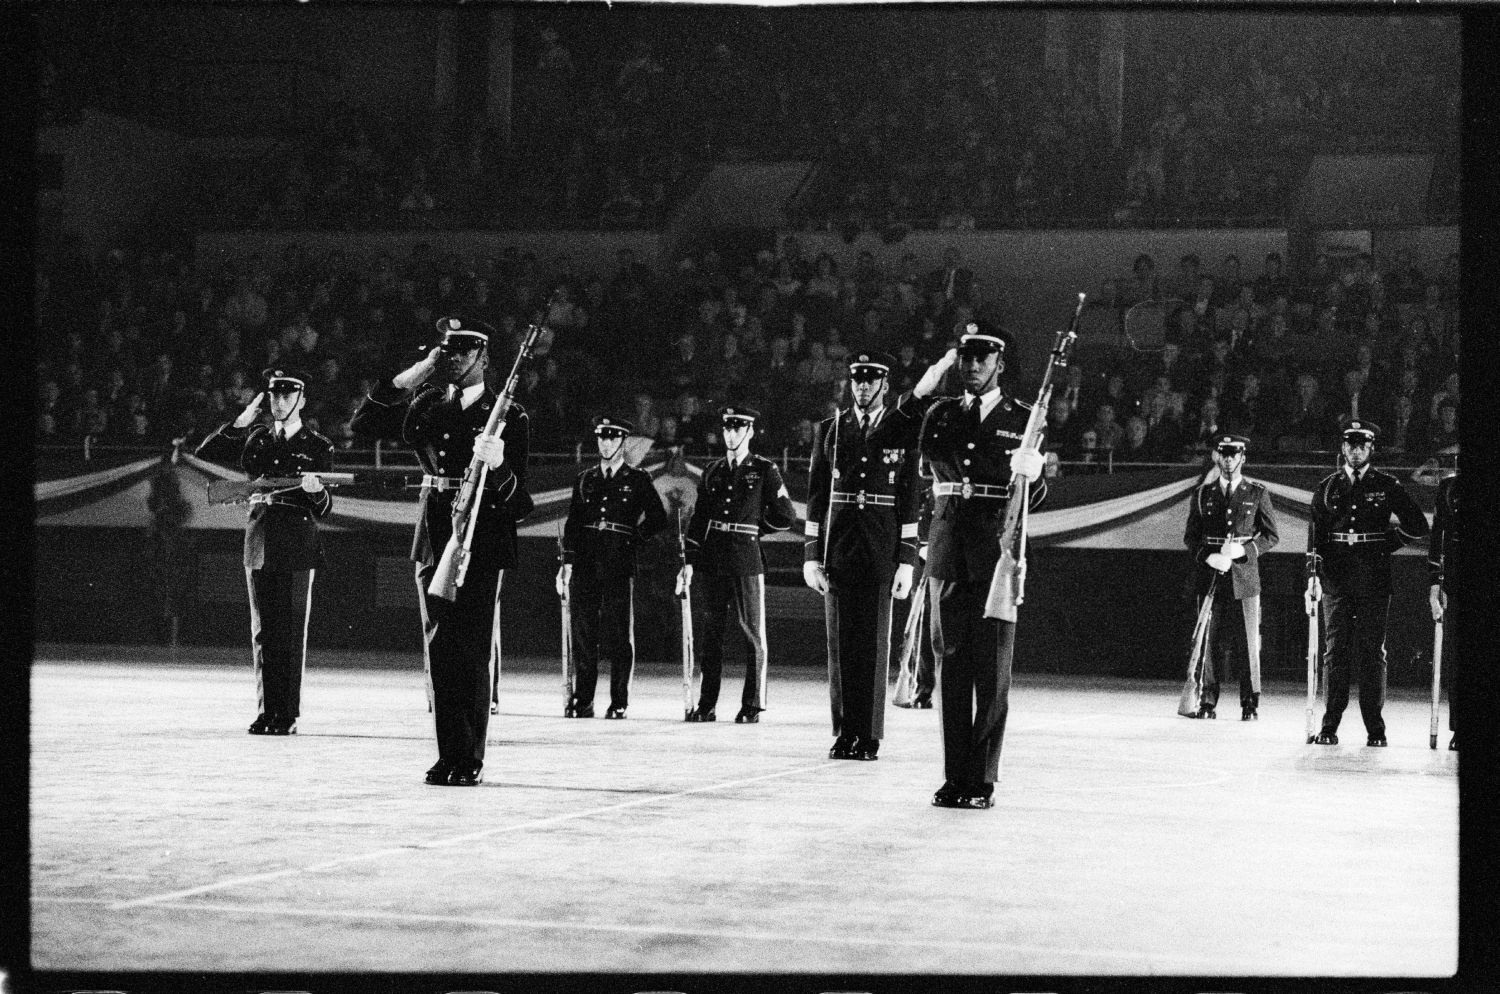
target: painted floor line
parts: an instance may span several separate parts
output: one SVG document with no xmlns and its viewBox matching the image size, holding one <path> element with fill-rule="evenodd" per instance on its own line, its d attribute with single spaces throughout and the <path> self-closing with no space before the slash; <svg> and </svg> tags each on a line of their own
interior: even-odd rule
<svg viewBox="0 0 1500 994">
<path fill-rule="evenodd" d="M 569 821 L 601 815 L 705 792 L 723 790 L 781 777 L 834 768 L 834 764 L 824 762 L 814 765 L 794 768 L 737 780 L 701 786 L 666 794 L 648 796 L 618 803 L 516 824 L 499 826 L 461 835 L 414 844 L 391 847 L 313 864 L 223 880 L 190 888 L 114 903 L 109 908 L 118 910 L 147 905 L 308 873 L 316 873 L 344 865 L 412 852 L 416 850 L 441 848 L 508 833 L 538 829 Z"/>
</svg>

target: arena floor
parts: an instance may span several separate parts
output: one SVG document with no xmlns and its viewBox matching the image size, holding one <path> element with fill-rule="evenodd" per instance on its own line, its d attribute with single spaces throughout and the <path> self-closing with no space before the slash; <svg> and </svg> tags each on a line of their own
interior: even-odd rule
<svg viewBox="0 0 1500 994">
<path fill-rule="evenodd" d="M 1388 704 L 1389 749 L 1367 749 L 1355 707 L 1339 747 L 1305 746 L 1301 687 L 1268 686 L 1259 723 L 1189 721 L 1175 716 L 1176 685 L 1018 676 L 995 810 L 955 812 L 928 804 L 942 777 L 937 712 L 891 709 L 879 762 L 830 762 L 826 686 L 815 671 L 772 672 L 769 708 L 759 726 L 682 723 L 680 682 L 668 667 L 642 667 L 626 722 L 563 720 L 559 675 L 535 660 L 507 667 L 483 785 L 474 789 L 425 787 L 420 776 L 435 757 L 419 668 L 407 657 L 317 657 L 307 675 L 299 734 L 288 738 L 247 737 L 255 690 L 244 653 L 136 651 L 39 648 L 32 678 L 30 809 L 33 965 L 43 971 L 914 974 L 1434 977 L 1457 968 L 1458 826 L 1457 754 L 1428 750 L 1426 702 L 1407 692 Z M 738 680 L 726 679 L 725 702 L 737 700 Z"/>
</svg>

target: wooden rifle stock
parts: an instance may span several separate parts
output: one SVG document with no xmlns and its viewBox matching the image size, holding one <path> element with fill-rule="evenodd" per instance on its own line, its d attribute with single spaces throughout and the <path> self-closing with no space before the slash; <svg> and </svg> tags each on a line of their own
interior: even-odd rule
<svg viewBox="0 0 1500 994">
<path fill-rule="evenodd" d="M 1010 481 L 1009 494 L 1000 537 L 1001 553 L 993 574 L 984 610 L 984 617 L 1015 623 L 1019 606 L 1024 599 L 1024 585 L 1026 569 L 1025 546 L 1025 525 L 1029 495 L 1029 480 L 1019 474 L 1013 474 Z M 1039 449 L 1045 432 L 1047 412 L 1057 370 L 1066 367 L 1086 301 L 1086 294 L 1079 293 L 1075 312 L 1067 329 L 1059 333 L 1045 370 L 1036 401 L 1032 409 L 1019 447 Z"/>
<path fill-rule="evenodd" d="M 300 476 L 283 477 L 262 477 L 252 480 L 212 480 L 207 483 L 207 499 L 210 504 L 229 504 L 246 502 L 255 494 L 300 488 L 302 480 Z M 335 487 L 341 484 L 353 484 L 356 475 L 350 473 L 318 472 L 313 474 L 321 480 L 325 487 Z"/>
<path fill-rule="evenodd" d="M 428 588 L 428 594 L 450 601 L 455 601 L 466 574 L 484 486 L 488 470 L 487 464 L 476 453 L 465 472 L 452 508 L 453 528 Z M 498 437 L 503 433 L 508 412 L 513 403 L 520 368 L 531 352 L 544 327 L 538 322 L 529 325 L 504 387 L 498 397 L 480 437 Z"/>
</svg>

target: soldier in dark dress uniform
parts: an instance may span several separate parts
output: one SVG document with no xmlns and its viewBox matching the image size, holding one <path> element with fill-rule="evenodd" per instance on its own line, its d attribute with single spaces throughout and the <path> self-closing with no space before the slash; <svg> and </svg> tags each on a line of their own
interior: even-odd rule
<svg viewBox="0 0 1500 994">
<path fill-rule="evenodd" d="M 624 462 L 624 443 L 635 427 L 624 418 L 596 418 L 594 430 L 601 463 L 585 470 L 576 478 L 563 536 L 563 563 L 556 578 L 559 596 L 571 595 L 571 646 L 576 667 L 573 694 L 564 714 L 569 717 L 594 717 L 594 698 L 600 661 L 607 660 L 610 668 L 610 703 L 605 718 L 625 719 L 634 662 L 633 583 L 637 547 L 668 524 L 666 508 L 648 473 Z"/>
<path fill-rule="evenodd" d="M 271 368 L 262 373 L 267 385 L 235 420 L 220 427 L 199 445 L 198 456 L 227 463 L 236 459 L 249 477 L 302 477 L 298 487 L 252 494 L 244 542 L 244 564 L 250 604 L 251 630 L 259 713 L 248 729 L 250 735 L 294 735 L 300 711 L 300 690 L 305 667 L 307 630 L 314 576 L 324 557 L 316 521 L 331 511 L 332 498 L 316 473 L 332 470 L 333 442 L 302 424 L 300 414 L 305 404 L 306 373 Z M 272 424 L 256 423 L 260 408 L 268 396 Z"/>
<path fill-rule="evenodd" d="M 1343 467 L 1320 482 L 1313 494 L 1308 542 L 1306 597 L 1316 604 L 1327 593 L 1322 650 L 1328 673 L 1328 696 L 1317 744 L 1337 744 L 1337 729 L 1348 700 L 1351 676 L 1358 680 L 1360 708 L 1369 746 L 1387 746 L 1386 730 L 1382 714 L 1386 682 L 1385 638 L 1391 590 L 1391 553 L 1408 543 L 1428 536 L 1429 526 L 1424 513 L 1395 477 L 1371 467 L 1370 460 L 1378 428 L 1364 419 L 1346 420 L 1342 435 Z"/>
<path fill-rule="evenodd" d="M 1215 718 L 1221 681 L 1238 677 L 1242 721 L 1257 720 L 1260 691 L 1260 594 L 1259 557 L 1274 547 L 1279 538 L 1269 491 L 1263 484 L 1242 477 L 1249 439 L 1223 432 L 1210 441 L 1217 474 L 1198 487 L 1190 501 L 1184 541 L 1197 561 L 1194 577 L 1195 596 L 1201 601 L 1213 587 L 1214 602 L 1209 627 L 1203 686 L 1197 718 Z"/>
<path fill-rule="evenodd" d="M 830 698 L 835 741 L 828 755 L 836 759 L 876 760 L 883 732 L 891 636 L 891 598 L 905 599 L 910 593 L 917 554 L 917 521 L 921 499 L 918 489 L 916 437 L 919 423 L 885 408 L 884 399 L 894 358 L 882 352 L 859 352 L 848 360 L 854 400 L 850 409 L 817 425 L 811 462 L 803 579 L 825 599 Z"/>
<path fill-rule="evenodd" d="M 424 629 L 424 651 L 439 757 L 426 774 L 427 784 L 471 786 L 481 782 L 490 705 L 499 662 L 499 599 L 504 570 L 516 561 L 516 526 L 533 507 L 526 485 L 530 417 L 518 403 L 511 407 L 500 439 L 481 435 L 498 397 L 484 382 L 492 329 L 482 322 L 449 317 L 436 322 L 443 341 L 418 362 L 375 388 L 361 405 L 350 424 L 356 434 L 377 438 L 396 437 L 415 450 L 424 471 L 420 514 L 411 551 Z M 482 497 L 476 503 L 477 518 L 465 580 L 452 603 L 427 591 L 453 528 L 452 506 L 464 474 L 476 454 L 489 466 Z"/>
<path fill-rule="evenodd" d="M 1458 750 L 1456 730 L 1453 688 L 1457 686 L 1457 650 L 1455 634 L 1458 605 L 1451 582 L 1457 574 L 1458 536 L 1456 530 L 1458 511 L 1458 477 L 1456 473 L 1440 480 L 1436 501 L 1436 508 L 1429 546 L 1428 568 L 1430 585 L 1429 602 L 1434 622 L 1441 622 L 1446 630 L 1443 645 L 1442 674 L 1449 680 L 1449 729 L 1451 734 L 1449 750 Z"/>
<path fill-rule="evenodd" d="M 925 411 L 919 446 L 932 474 L 934 503 L 927 564 L 929 610 L 934 653 L 938 661 L 939 705 L 943 729 L 945 781 L 932 798 L 936 807 L 991 808 L 1008 710 L 1015 624 L 984 617 L 985 600 L 1000 552 L 1000 534 L 1013 473 L 1040 484 L 1030 491 L 1033 506 L 1043 499 L 1047 485 L 1040 479 L 1045 460 L 1037 448 L 1020 448 L 1031 405 L 1010 394 L 1000 382 L 1011 337 L 981 322 L 968 322 L 959 343 L 925 373 L 915 389 L 897 402 L 898 411 Z M 965 394 L 956 398 L 932 398 L 946 371 L 958 363 Z"/>
<path fill-rule="evenodd" d="M 724 407 L 721 418 L 726 455 L 705 467 L 686 537 L 686 562 L 678 575 L 678 593 L 692 583 L 696 568 L 703 571 L 697 600 L 705 617 L 703 637 L 695 639 L 702 673 L 699 702 L 685 719 L 694 722 L 715 721 L 723 664 L 723 642 L 731 605 L 751 647 L 737 723 L 756 723 L 766 706 L 767 645 L 764 600 L 764 567 L 759 535 L 789 529 L 796 520 L 796 510 L 778 467 L 772 461 L 748 451 L 759 413 L 749 407 Z"/>
</svg>

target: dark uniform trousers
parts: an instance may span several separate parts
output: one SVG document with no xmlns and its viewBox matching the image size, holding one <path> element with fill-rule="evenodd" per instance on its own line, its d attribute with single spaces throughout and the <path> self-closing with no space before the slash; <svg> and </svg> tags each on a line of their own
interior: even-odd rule
<svg viewBox="0 0 1500 994">
<path fill-rule="evenodd" d="M 701 613 L 704 638 L 694 640 L 702 672 L 698 709 L 702 712 L 716 708 L 723 667 L 723 640 L 731 607 L 748 641 L 750 651 L 742 700 L 742 709 L 765 710 L 768 654 L 764 599 L 764 567 L 759 534 L 788 529 L 798 516 L 777 465 L 766 458 L 751 454 L 733 469 L 726 459 L 717 459 L 705 468 L 686 537 L 685 559 L 695 569 L 692 587 L 695 613 Z"/>
<path fill-rule="evenodd" d="M 884 707 L 891 646 L 892 600 L 888 580 L 873 584 L 852 584 L 829 577 L 829 594 L 824 599 L 829 661 L 830 699 L 834 735 L 878 740 L 884 737 Z"/>
<path fill-rule="evenodd" d="M 477 520 L 465 577 L 452 603 L 427 591 L 452 531 L 452 508 L 459 482 L 471 462 L 474 443 L 499 398 L 487 388 L 465 409 L 458 392 L 427 384 L 410 394 L 387 383 L 375 387 L 350 422 L 356 434 L 379 438 L 397 437 L 414 449 L 426 475 L 448 481 L 440 487 L 429 481 L 423 488 L 418 522 L 411 550 L 423 627 L 424 666 L 428 701 L 433 714 L 439 758 L 452 764 L 484 761 L 490 706 L 497 696 L 499 664 L 499 600 L 504 571 L 516 560 L 516 526 L 534 506 L 525 486 L 529 446 L 529 416 L 520 404 L 511 405 L 501 437 L 507 442 L 504 463 L 487 473 L 485 485 L 476 502 Z"/>
<path fill-rule="evenodd" d="M 639 544 L 667 526 L 666 508 L 648 473 L 634 467 L 622 466 L 608 476 L 600 467 L 591 467 L 577 476 L 562 537 L 562 561 L 572 567 L 570 584 L 571 650 L 575 669 L 571 705 L 585 712 L 594 705 L 600 663 L 610 666 L 610 707 L 627 708 L 635 659 L 633 620 L 633 576 Z"/>
<path fill-rule="evenodd" d="M 967 408 L 957 399 L 929 399 L 921 429 L 921 452 L 935 483 L 927 562 L 928 610 L 943 730 L 945 779 L 969 788 L 995 783 L 998 777 L 1012 675 L 1015 623 L 983 617 L 989 586 L 999 554 L 1000 531 L 1008 495 L 1010 452 L 1020 445 L 1031 405 L 1003 394 L 981 422 L 979 401 Z M 951 491 L 966 484 L 1001 489 L 1003 494 L 966 496 Z M 1037 480 L 1029 492 L 1029 506 L 1034 509 L 1046 496 L 1046 478 Z M 924 403 L 904 394 L 897 409 Z"/>
<path fill-rule="evenodd" d="M 1391 594 L 1390 554 L 1406 543 L 1426 537 L 1430 530 L 1425 514 L 1394 477 L 1368 466 L 1359 481 L 1352 481 L 1344 469 L 1329 475 L 1314 489 L 1309 529 L 1309 570 L 1320 576 L 1324 592 L 1323 660 L 1328 670 L 1328 698 L 1321 728 L 1324 733 L 1335 733 L 1348 703 L 1351 677 L 1360 683 L 1359 704 L 1368 736 L 1385 737 L 1385 726 L 1382 715 L 1386 685 L 1385 635 Z M 1369 540 L 1339 542 L 1340 535 L 1362 536 Z"/>
<path fill-rule="evenodd" d="M 300 717 L 300 692 L 304 672 L 313 580 L 324 557 L 316 519 L 330 513 L 333 499 L 327 489 L 312 495 L 297 488 L 276 492 L 267 503 L 253 502 L 248 512 L 243 557 L 249 603 L 252 652 L 259 714 Z M 289 437 L 279 437 L 263 423 L 237 429 L 230 421 L 205 438 L 196 451 L 200 456 L 226 462 L 236 458 L 249 477 L 295 477 L 301 473 L 331 470 L 333 442 L 303 425 Z"/>
<path fill-rule="evenodd" d="M 765 709 L 768 656 L 764 602 L 764 575 L 760 574 L 739 576 L 708 574 L 694 578 L 695 600 L 702 604 L 704 639 L 697 643 L 701 674 L 699 705 L 701 710 L 715 709 L 720 692 L 724 657 L 724 638 L 731 609 L 748 642 L 750 649 L 741 701 L 742 708 Z"/>
</svg>

